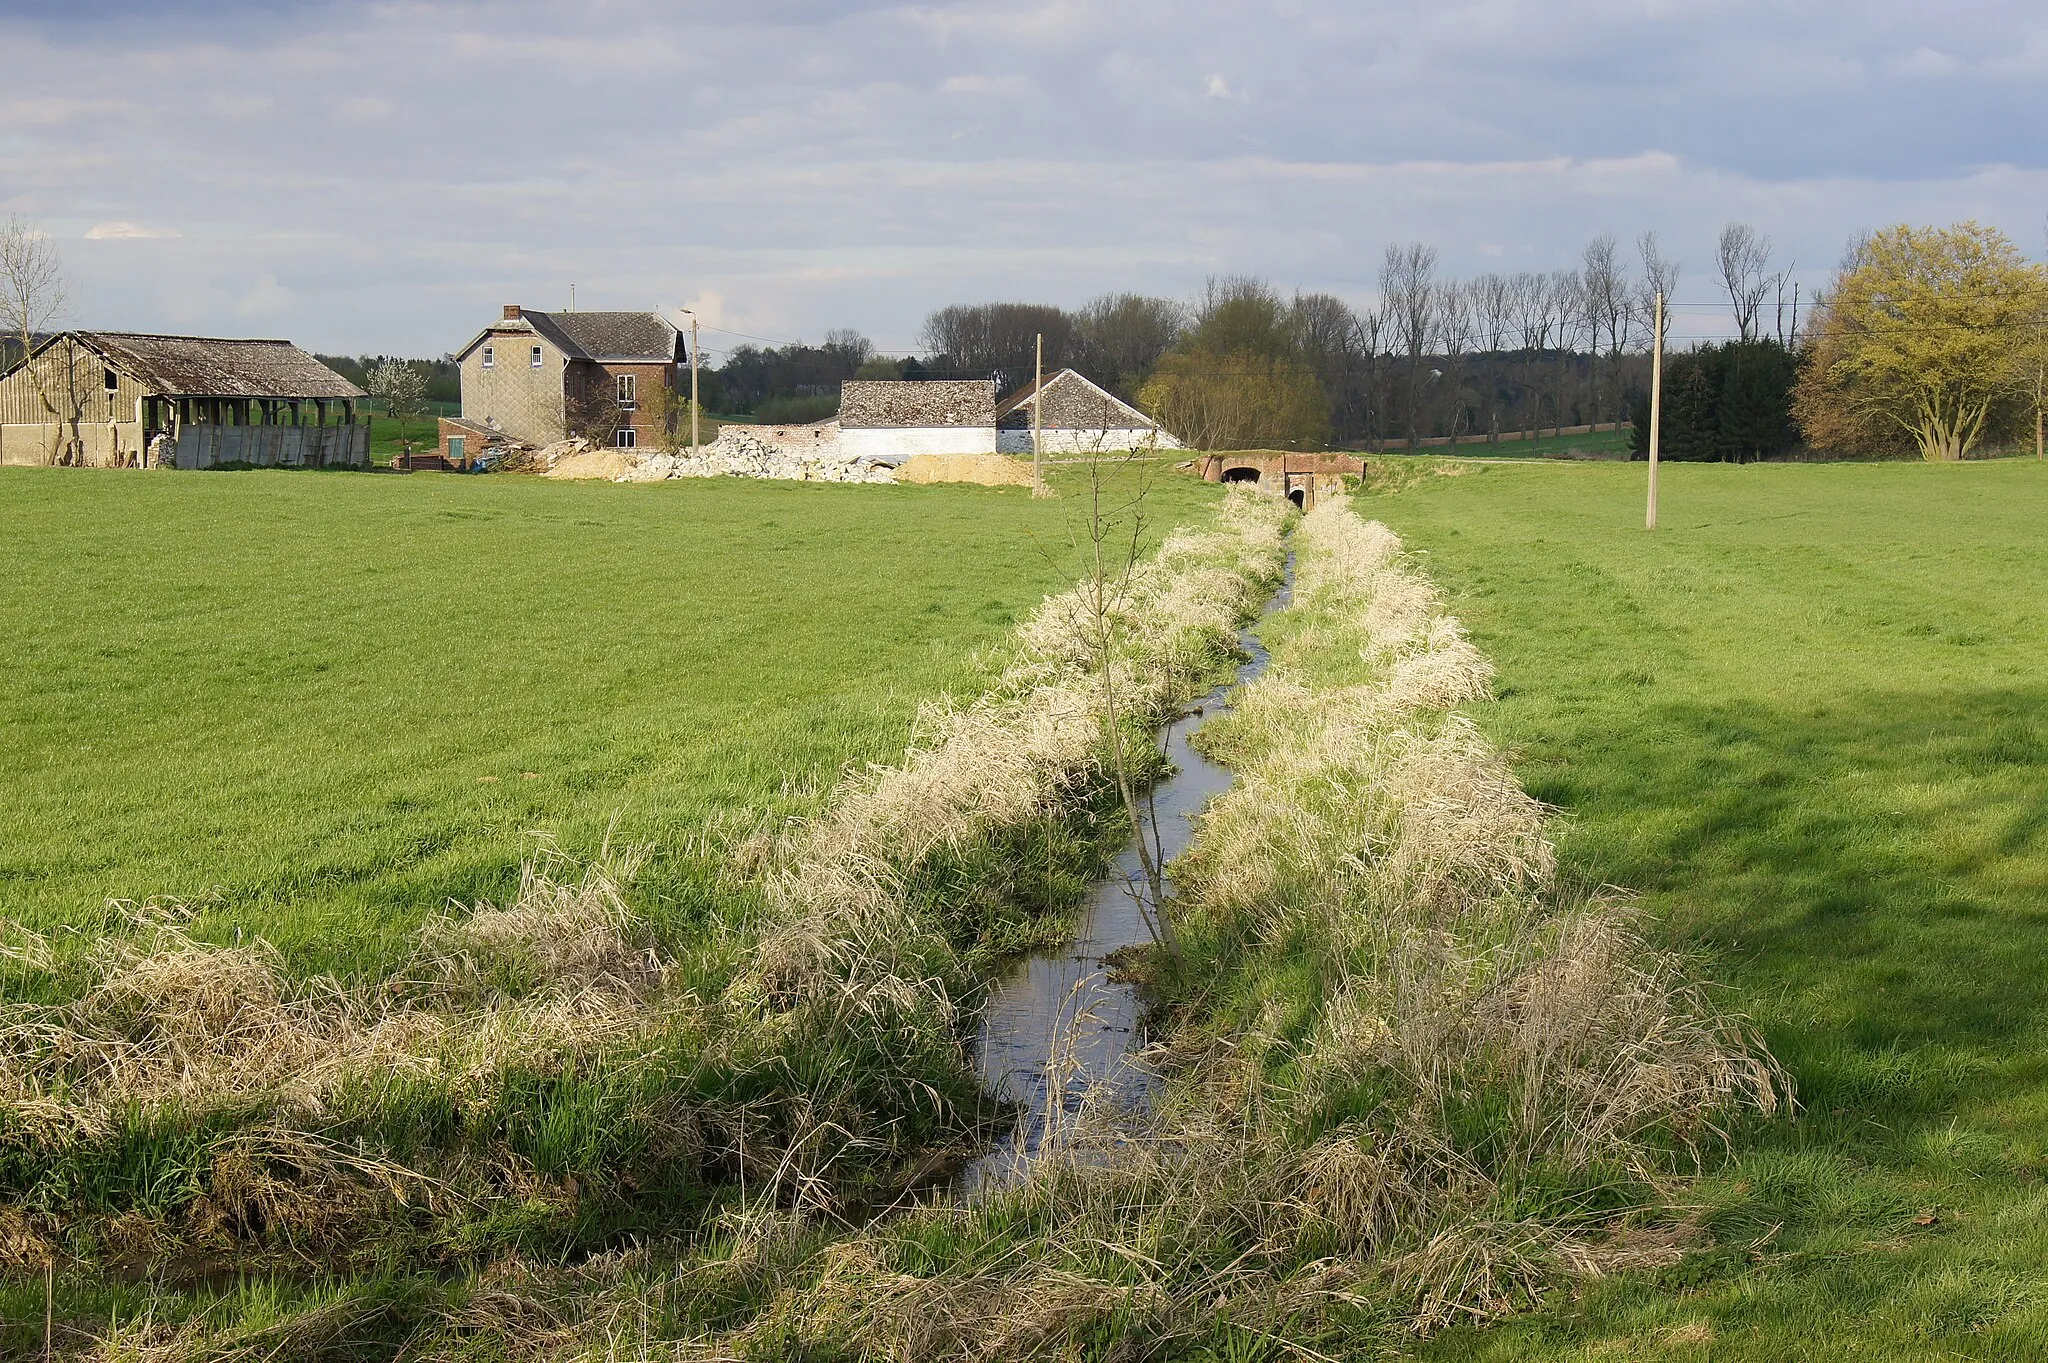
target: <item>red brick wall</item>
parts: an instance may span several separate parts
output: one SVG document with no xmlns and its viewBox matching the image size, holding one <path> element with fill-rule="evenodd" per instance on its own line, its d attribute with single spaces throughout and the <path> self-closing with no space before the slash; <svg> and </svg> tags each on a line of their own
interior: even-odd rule
<svg viewBox="0 0 2048 1363">
<path fill-rule="evenodd" d="M 664 441 L 660 414 L 664 405 L 659 396 L 673 378 L 674 366 L 657 363 L 632 364 L 573 362 L 567 379 L 572 385 L 580 381 L 592 385 L 587 391 L 592 394 L 614 395 L 616 391 L 616 379 L 623 374 L 631 374 L 637 379 L 637 404 L 635 410 L 622 416 L 623 424 L 630 424 L 635 431 L 637 444 L 644 448 L 656 448 Z M 575 404 L 576 396 L 572 388 L 571 405 Z"/>
</svg>

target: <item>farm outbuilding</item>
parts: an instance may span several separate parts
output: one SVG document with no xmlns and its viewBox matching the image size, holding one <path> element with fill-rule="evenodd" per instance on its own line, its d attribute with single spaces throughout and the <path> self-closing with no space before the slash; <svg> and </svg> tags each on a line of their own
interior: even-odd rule
<svg viewBox="0 0 2048 1363">
<path fill-rule="evenodd" d="M 991 380 L 891 381 L 848 380 L 842 383 L 839 422 L 840 452 L 851 458 L 865 457 L 894 466 L 918 455 L 991 455 L 997 452 L 995 387 Z"/>
<path fill-rule="evenodd" d="M 998 448 L 1002 453 L 1027 454 L 1034 452 L 1034 415 L 1044 451 L 1049 454 L 1075 454 L 1155 448 L 1174 450 L 1185 448 L 1180 441 L 1148 418 L 1145 414 L 1069 367 L 1045 377 L 1042 383 L 1028 384 L 997 406 Z"/>
<path fill-rule="evenodd" d="M 195 469 L 236 462 L 264 466 L 360 466 L 369 464 L 369 426 L 357 423 L 355 405 L 363 391 L 290 342 L 70 330 L 47 337 L 0 379 L 0 463 L 116 467 L 167 465 Z"/>
</svg>

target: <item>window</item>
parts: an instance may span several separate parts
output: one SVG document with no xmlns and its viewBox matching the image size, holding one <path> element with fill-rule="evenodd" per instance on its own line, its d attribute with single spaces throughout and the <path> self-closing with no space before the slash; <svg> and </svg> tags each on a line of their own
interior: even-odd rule
<svg viewBox="0 0 2048 1363">
<path fill-rule="evenodd" d="M 539 369 L 543 367 L 543 347 L 537 344 L 530 347 L 530 368 Z"/>
<path fill-rule="evenodd" d="M 481 368 L 490 369 L 494 367 L 494 346 L 487 345 L 482 349 Z"/>
<path fill-rule="evenodd" d="M 636 409 L 637 380 L 635 375 L 629 374 L 617 375 L 617 392 L 618 404 L 622 409 L 631 410 Z"/>
<path fill-rule="evenodd" d="M 635 428 L 627 427 L 618 429 L 616 433 L 616 447 L 622 449 L 631 449 L 636 447 L 637 440 Z"/>
<path fill-rule="evenodd" d="M 104 389 L 109 395 L 118 392 L 118 375 L 113 369 L 107 368 L 104 372 Z"/>
</svg>

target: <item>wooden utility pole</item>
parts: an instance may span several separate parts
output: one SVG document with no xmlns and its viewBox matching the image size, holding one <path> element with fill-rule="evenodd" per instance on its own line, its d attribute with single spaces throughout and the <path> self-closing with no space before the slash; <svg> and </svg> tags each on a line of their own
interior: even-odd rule
<svg viewBox="0 0 2048 1363">
<path fill-rule="evenodd" d="M 1661 406 L 1661 364 L 1664 336 L 1664 297 L 1660 291 L 1655 297 L 1653 329 L 1653 371 L 1648 442 L 1648 487 L 1645 529 L 1653 531 L 1657 528 Z"/>
<path fill-rule="evenodd" d="M 1033 409 L 1033 496 L 1044 496 L 1046 491 L 1044 480 L 1042 436 L 1043 333 L 1036 336 L 1034 386 L 1032 405 Z"/>
<path fill-rule="evenodd" d="M 693 458 L 700 456 L 699 358 L 698 335 L 698 318 L 693 311 L 689 314 L 691 318 L 691 340 L 690 344 L 692 453 Z"/>
</svg>

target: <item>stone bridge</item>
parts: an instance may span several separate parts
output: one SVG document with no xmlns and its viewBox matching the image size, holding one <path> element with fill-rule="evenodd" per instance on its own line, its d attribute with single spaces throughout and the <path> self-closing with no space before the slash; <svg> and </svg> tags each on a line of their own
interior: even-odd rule
<svg viewBox="0 0 2048 1363">
<path fill-rule="evenodd" d="M 1195 468 L 1207 482 L 1250 483 L 1277 496 L 1284 496 L 1305 510 L 1315 506 L 1318 494 L 1339 491 L 1341 476 L 1363 477 L 1365 460 L 1357 455 L 1256 450 L 1206 454 L 1196 461 Z"/>
</svg>

